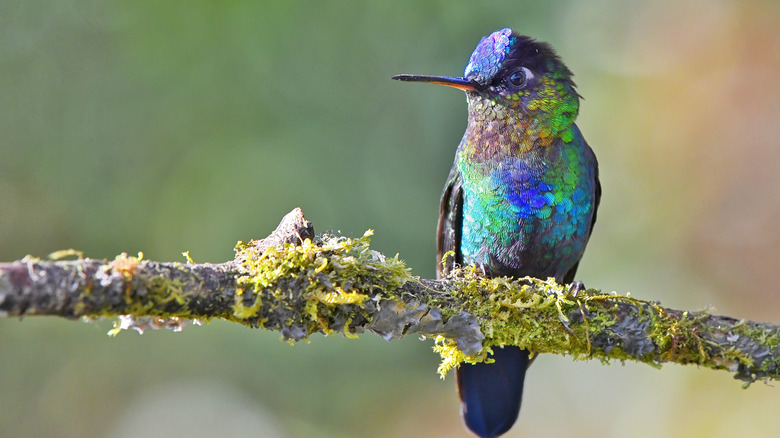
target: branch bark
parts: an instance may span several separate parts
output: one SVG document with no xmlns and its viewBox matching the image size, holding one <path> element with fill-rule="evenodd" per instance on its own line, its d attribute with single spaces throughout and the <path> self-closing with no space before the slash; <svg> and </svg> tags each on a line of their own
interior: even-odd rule
<svg viewBox="0 0 780 438">
<path fill-rule="evenodd" d="M 428 280 L 412 276 L 402 262 L 369 249 L 369 232 L 359 240 L 327 235 L 317 236 L 298 208 L 284 218 L 277 229 L 265 239 L 237 245 L 235 259 L 221 264 L 161 263 L 122 254 L 111 261 L 80 258 L 68 261 L 44 261 L 28 257 L 19 261 L 0 264 L 0 317 L 45 315 L 73 318 L 121 317 L 119 328 L 181 328 L 185 321 L 219 318 L 249 326 L 279 331 L 286 340 L 298 341 L 316 333 L 353 335 L 370 331 L 390 340 L 413 334 L 436 337 L 435 349 L 443 356 L 442 373 L 461 362 L 484 361 L 493 345 L 517 345 L 541 353 L 571 354 L 575 359 L 630 360 L 657 366 L 664 363 L 695 364 L 708 368 L 728 370 L 745 382 L 780 379 L 780 326 L 697 312 L 663 308 L 660 304 L 596 290 L 574 291 L 549 279 L 484 279 L 470 267 L 461 268 L 445 280 Z"/>
</svg>

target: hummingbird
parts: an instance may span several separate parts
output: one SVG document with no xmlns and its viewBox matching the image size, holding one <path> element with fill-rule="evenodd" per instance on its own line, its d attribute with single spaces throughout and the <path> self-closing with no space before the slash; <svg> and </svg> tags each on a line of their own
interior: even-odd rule
<svg viewBox="0 0 780 438">
<path fill-rule="evenodd" d="M 470 57 L 463 77 L 397 74 L 393 79 L 444 85 L 465 91 L 468 108 L 468 122 L 441 197 L 437 234 L 437 278 L 442 278 L 457 265 L 474 265 L 486 276 L 553 278 L 558 282 L 583 287 L 573 279 L 594 225 L 601 194 L 596 157 L 575 123 L 579 108 L 579 98 L 571 72 L 550 45 L 505 28 L 483 37 Z M 493 348 L 492 363 L 462 364 L 456 371 L 462 413 L 466 426 L 479 437 L 487 438 L 500 436 L 511 428 L 519 414 L 526 371 L 532 360 L 530 350 L 508 345 Z M 442 261 L 448 252 L 455 255 Z"/>
</svg>

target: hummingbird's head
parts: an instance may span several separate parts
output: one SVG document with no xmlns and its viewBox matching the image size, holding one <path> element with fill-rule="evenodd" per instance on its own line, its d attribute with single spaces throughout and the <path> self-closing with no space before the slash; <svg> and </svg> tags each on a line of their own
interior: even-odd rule
<svg viewBox="0 0 780 438">
<path fill-rule="evenodd" d="M 517 34 L 508 28 L 497 31 L 482 39 L 472 54 L 463 77 L 422 76 L 416 75 L 397 75 L 394 79 L 409 81 L 427 82 L 450 86 L 467 92 L 469 104 L 489 111 L 491 106 L 499 105 L 511 111 L 516 111 L 521 118 L 535 119 L 550 130 L 549 134 L 555 134 L 565 130 L 572 124 L 578 113 L 579 97 L 576 91 L 571 72 L 548 44 Z M 487 100 L 491 105 L 483 105 Z"/>
</svg>

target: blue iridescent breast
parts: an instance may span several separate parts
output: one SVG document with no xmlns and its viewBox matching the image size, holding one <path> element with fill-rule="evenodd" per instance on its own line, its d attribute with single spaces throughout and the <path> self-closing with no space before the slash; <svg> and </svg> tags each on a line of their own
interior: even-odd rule
<svg viewBox="0 0 780 438">
<path fill-rule="evenodd" d="M 529 275 L 539 277 L 553 276 L 560 280 L 579 259 L 584 251 L 592 219 L 595 200 L 595 158 L 577 131 L 576 141 L 537 149 L 523 157 L 509 156 L 499 162 L 487 163 L 459 160 L 458 165 L 463 178 L 464 212 L 461 247 L 464 262 L 486 264 L 498 275 Z"/>
</svg>

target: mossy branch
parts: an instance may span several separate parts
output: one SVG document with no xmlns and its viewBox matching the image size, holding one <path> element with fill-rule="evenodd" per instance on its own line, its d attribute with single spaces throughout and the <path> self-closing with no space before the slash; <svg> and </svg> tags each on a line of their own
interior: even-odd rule
<svg viewBox="0 0 780 438">
<path fill-rule="evenodd" d="M 492 345 L 516 345 L 542 353 L 571 354 L 575 359 L 632 360 L 656 366 L 669 362 L 728 370 L 746 382 L 780 378 L 780 328 L 776 326 L 703 313 L 665 309 L 660 304 L 592 289 L 575 292 L 548 279 L 483 279 L 471 268 L 461 268 L 444 281 L 415 278 L 398 258 L 389 258 L 369 248 L 369 233 L 357 239 L 325 235 L 317 237 L 298 208 L 285 217 L 278 228 L 266 239 L 237 244 L 235 260 L 220 264 L 160 263 L 122 254 L 112 261 L 79 258 L 71 261 L 44 261 L 28 257 L 20 261 L 0 264 L 0 317 L 50 315 L 72 318 L 122 317 L 120 328 L 181 327 L 182 321 L 220 319 L 280 332 L 285 340 L 298 341 L 314 333 L 341 333 L 350 337 L 368 330 L 389 340 L 412 334 L 436 337 L 435 349 L 443 356 L 441 373 L 463 361 L 484 361 Z"/>
</svg>

